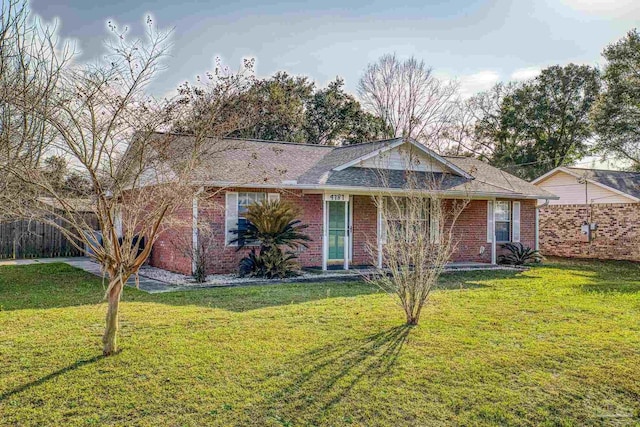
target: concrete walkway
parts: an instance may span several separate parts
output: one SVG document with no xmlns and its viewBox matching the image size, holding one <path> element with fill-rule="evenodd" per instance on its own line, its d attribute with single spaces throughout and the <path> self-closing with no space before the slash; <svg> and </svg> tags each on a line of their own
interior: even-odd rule
<svg viewBox="0 0 640 427">
<path fill-rule="evenodd" d="M 74 257 L 68 258 L 60 257 L 58 258 L 40 258 L 30 259 L 10 260 L 0 261 L 0 266 L 44 264 L 53 263 L 65 263 L 69 265 L 95 275 L 99 277 L 103 276 L 98 264 L 85 257 Z M 143 276 L 139 276 L 139 289 L 151 293 L 156 293 L 169 292 L 179 290 L 183 287 L 173 285 L 157 280 L 149 278 Z M 126 285 L 132 287 L 136 287 L 135 277 L 130 277 Z"/>
</svg>

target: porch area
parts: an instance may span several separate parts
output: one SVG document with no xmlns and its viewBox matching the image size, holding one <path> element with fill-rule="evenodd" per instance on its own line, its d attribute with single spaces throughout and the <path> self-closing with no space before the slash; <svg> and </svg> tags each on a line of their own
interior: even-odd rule
<svg viewBox="0 0 640 427">
<path fill-rule="evenodd" d="M 322 264 L 302 264 L 310 271 L 319 271 L 330 272 L 355 270 L 356 275 L 374 267 L 381 269 L 384 264 L 382 257 L 384 243 L 382 214 L 373 194 L 356 194 L 324 193 L 322 197 L 321 239 L 318 251 L 322 256 Z M 497 246 L 495 240 L 490 238 L 494 221 L 488 221 L 489 211 L 493 214 L 493 209 L 488 209 L 488 200 L 472 200 L 457 219 L 454 233 L 457 247 L 446 270 L 479 269 L 496 268 L 497 258 Z"/>
</svg>

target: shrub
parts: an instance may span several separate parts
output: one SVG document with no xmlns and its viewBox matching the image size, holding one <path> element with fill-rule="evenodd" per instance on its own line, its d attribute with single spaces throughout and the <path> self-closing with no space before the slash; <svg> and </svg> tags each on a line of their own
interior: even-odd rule
<svg viewBox="0 0 640 427">
<path fill-rule="evenodd" d="M 244 258 L 240 261 L 239 272 L 240 277 L 260 277 L 270 279 L 291 277 L 297 274 L 298 265 L 295 261 L 296 255 L 291 251 L 284 252 L 279 248 L 273 247 L 266 250 L 261 250 L 258 255 L 255 249 L 252 249 L 248 256 Z"/>
<path fill-rule="evenodd" d="M 540 262 L 542 259 L 542 255 L 536 250 L 534 250 L 529 247 L 525 246 L 521 243 L 508 243 L 501 245 L 501 248 L 508 250 L 510 252 L 505 255 L 500 255 L 498 261 L 500 264 L 517 265 L 523 265 L 532 262 Z"/>
<path fill-rule="evenodd" d="M 246 276 L 270 278 L 283 278 L 295 275 L 299 267 L 295 261 L 297 257 L 291 250 L 283 251 L 283 246 L 293 250 L 301 246 L 307 247 L 307 242 L 312 240 L 301 231 L 308 227 L 295 218 L 299 213 L 290 203 L 278 201 L 266 201 L 250 205 L 245 217 L 248 221 L 246 228 L 233 231 L 239 236 L 232 241 L 238 243 L 238 251 L 249 245 L 259 243 L 259 253 L 254 247 L 249 254 L 240 261 L 239 274 L 242 278 Z"/>
</svg>

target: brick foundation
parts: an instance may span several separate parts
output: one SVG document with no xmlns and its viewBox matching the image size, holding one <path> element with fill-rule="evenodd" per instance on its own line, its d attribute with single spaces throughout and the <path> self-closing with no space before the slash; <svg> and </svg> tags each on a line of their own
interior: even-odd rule
<svg viewBox="0 0 640 427">
<path fill-rule="evenodd" d="M 550 205 L 540 209 L 540 249 L 544 255 L 565 257 L 607 259 L 640 261 L 640 204 L 595 204 L 590 206 L 584 205 Z M 585 220 L 591 223 L 597 223 L 598 229 L 592 233 L 591 241 L 586 241 L 580 231 L 581 226 Z"/>
</svg>

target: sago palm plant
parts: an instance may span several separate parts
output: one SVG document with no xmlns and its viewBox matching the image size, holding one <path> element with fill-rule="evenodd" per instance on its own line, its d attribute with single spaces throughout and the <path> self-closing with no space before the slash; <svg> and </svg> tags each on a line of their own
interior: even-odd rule
<svg viewBox="0 0 640 427">
<path fill-rule="evenodd" d="M 530 247 L 525 246 L 521 243 L 507 243 L 500 246 L 507 250 L 508 254 L 500 255 L 498 261 L 500 264 L 517 265 L 517 266 L 524 265 L 528 263 L 536 263 L 542 261 L 543 258 L 539 251 L 531 249 Z"/>
<path fill-rule="evenodd" d="M 249 206 L 245 217 L 248 222 L 246 228 L 234 231 L 239 236 L 232 241 L 238 244 L 238 251 L 249 245 L 259 245 L 259 254 L 253 249 L 251 254 L 240 261 L 240 276 L 250 275 L 270 278 L 277 277 L 284 277 L 292 275 L 297 265 L 292 261 L 297 257 L 292 251 L 300 246 L 308 247 L 307 242 L 311 240 L 303 231 L 307 226 L 297 219 L 298 210 L 288 202 L 278 201 L 263 201 Z M 291 249 L 283 252 L 283 247 Z"/>
</svg>

